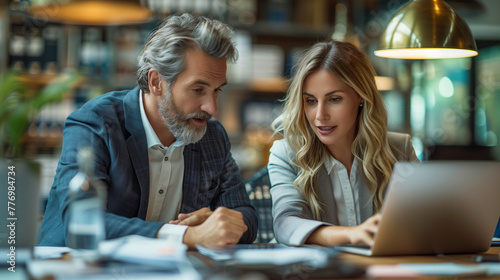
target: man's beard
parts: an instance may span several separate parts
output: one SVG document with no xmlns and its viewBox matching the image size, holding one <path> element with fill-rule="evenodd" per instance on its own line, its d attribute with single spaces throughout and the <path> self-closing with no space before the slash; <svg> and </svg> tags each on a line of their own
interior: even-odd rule
<svg viewBox="0 0 500 280">
<path fill-rule="evenodd" d="M 182 141 L 185 145 L 198 142 L 204 135 L 207 128 L 206 124 L 202 126 L 190 124 L 190 119 L 195 118 L 208 121 L 212 116 L 206 112 L 202 112 L 185 115 L 180 107 L 178 107 L 172 97 L 171 91 L 169 87 L 167 87 L 167 91 L 165 97 L 158 102 L 157 105 L 161 116 L 166 126 L 177 140 Z"/>
</svg>

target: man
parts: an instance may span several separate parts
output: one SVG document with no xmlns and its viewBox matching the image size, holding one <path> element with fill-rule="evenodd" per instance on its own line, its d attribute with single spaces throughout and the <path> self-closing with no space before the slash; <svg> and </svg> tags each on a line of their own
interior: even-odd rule
<svg viewBox="0 0 500 280">
<path fill-rule="evenodd" d="M 133 234 L 168 239 L 183 242 L 193 249 L 196 244 L 208 246 L 241 243 L 252 243 L 256 236 L 257 220 L 255 210 L 250 204 L 238 168 L 231 155 L 229 139 L 221 124 L 211 117 L 217 110 L 216 100 L 226 82 L 226 65 L 237 59 L 237 52 L 231 41 L 232 31 L 222 23 L 202 17 L 186 14 L 168 18 L 148 39 L 139 58 L 138 87 L 131 90 L 111 92 L 90 101 L 69 116 L 65 124 L 62 152 L 44 217 L 38 233 L 39 245 L 50 246 L 66 246 L 66 231 L 69 218 L 68 203 L 68 184 L 78 171 L 76 156 L 79 147 L 91 145 L 95 153 L 96 175 L 107 186 L 107 197 L 105 221 L 107 239 Z"/>
</svg>

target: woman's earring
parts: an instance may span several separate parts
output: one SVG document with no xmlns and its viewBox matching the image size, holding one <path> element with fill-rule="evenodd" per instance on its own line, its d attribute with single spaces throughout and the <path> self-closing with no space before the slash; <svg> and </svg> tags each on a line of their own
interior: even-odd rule
<svg viewBox="0 0 500 280">
<path fill-rule="evenodd" d="M 363 107 L 363 103 L 362 102 L 359 106 L 359 107 Z"/>
</svg>

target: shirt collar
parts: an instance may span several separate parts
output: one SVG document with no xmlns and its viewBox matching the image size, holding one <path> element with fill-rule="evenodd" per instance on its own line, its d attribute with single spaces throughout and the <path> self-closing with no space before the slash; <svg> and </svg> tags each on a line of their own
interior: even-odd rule
<svg viewBox="0 0 500 280">
<path fill-rule="evenodd" d="M 162 148 L 165 148 L 157 136 L 149 121 L 147 117 L 144 109 L 143 98 L 143 93 L 141 89 L 140 92 L 140 98 L 139 96 L 140 104 L 140 110 L 142 123 L 144 128 L 147 140 L 148 148 L 148 149 L 154 146 L 158 146 Z"/>
<path fill-rule="evenodd" d="M 331 172 L 335 166 L 336 165 L 340 164 L 341 163 L 332 156 L 333 155 L 327 154 L 324 159 L 324 165 L 327 171 L 327 172 L 329 176 Z M 352 169 L 355 169 L 357 165 L 357 159 L 358 158 L 354 157 Z"/>
<path fill-rule="evenodd" d="M 324 165 L 327 171 L 328 175 L 330 175 L 330 174 L 336 163 L 336 162 L 333 157 L 329 154 L 326 154 L 324 157 Z"/>
</svg>

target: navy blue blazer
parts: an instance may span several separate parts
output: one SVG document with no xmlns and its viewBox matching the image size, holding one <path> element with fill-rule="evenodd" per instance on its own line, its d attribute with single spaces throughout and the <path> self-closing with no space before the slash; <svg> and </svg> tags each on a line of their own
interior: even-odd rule
<svg viewBox="0 0 500 280">
<path fill-rule="evenodd" d="M 149 197 L 149 168 L 147 140 L 141 119 L 139 99 L 139 87 L 135 89 L 111 92 L 91 100 L 70 115 L 65 122 L 62 150 L 43 220 L 38 232 L 38 246 L 66 246 L 66 229 L 69 218 L 68 203 L 68 184 L 78 171 L 76 156 L 79 147 L 91 145 L 94 149 L 96 161 L 96 175 L 107 187 L 107 198 L 105 219 L 107 240 L 133 234 L 154 237 L 163 223 L 145 221 Z M 256 213 L 248 198 L 239 170 L 230 152 L 230 142 L 222 125 L 217 120 L 213 119 L 207 122 L 207 130 L 203 138 L 197 143 L 186 145 L 183 153 L 185 167 L 184 171 L 181 213 L 189 213 L 207 206 L 213 210 L 221 205 L 241 212 L 248 229 L 240 239 L 240 243 L 250 243 L 254 241 L 258 225 Z"/>
</svg>

